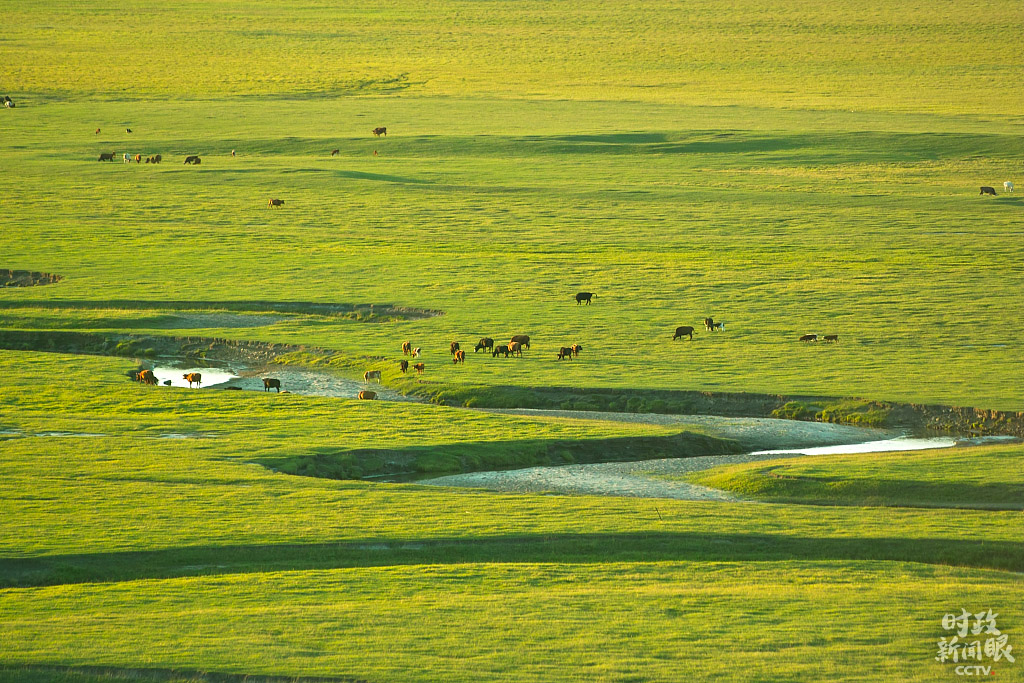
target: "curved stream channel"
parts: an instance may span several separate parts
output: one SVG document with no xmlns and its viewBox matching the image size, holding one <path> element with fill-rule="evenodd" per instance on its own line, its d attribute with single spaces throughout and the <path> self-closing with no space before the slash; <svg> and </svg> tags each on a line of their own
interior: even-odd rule
<svg viewBox="0 0 1024 683">
<path fill-rule="evenodd" d="M 506 492 L 573 494 L 730 501 L 743 500 L 726 492 L 680 481 L 685 474 L 722 465 L 812 455 L 916 450 L 1015 441 L 1015 437 L 989 437 L 967 438 L 947 437 L 914 438 L 894 430 L 871 429 L 845 425 L 766 418 L 741 418 L 706 415 L 676 415 L 523 409 L 482 409 L 486 412 L 549 418 L 604 420 L 697 428 L 711 435 L 735 439 L 748 444 L 760 444 L 761 449 L 741 454 L 538 467 L 510 470 L 472 472 L 412 480 L 421 485 L 476 488 Z M 179 360 L 163 360 L 152 369 L 161 384 L 169 380 L 172 386 L 188 387 L 182 375 L 193 371 L 202 373 L 204 388 L 263 390 L 262 376 L 280 378 L 283 389 L 297 394 L 349 398 L 355 398 L 360 390 L 371 389 L 383 400 L 416 401 L 373 383 L 369 384 L 310 369 L 276 366 L 253 369 L 241 363 L 207 362 L 200 368 Z M 381 478 L 376 481 L 411 481 L 406 478 Z"/>
</svg>

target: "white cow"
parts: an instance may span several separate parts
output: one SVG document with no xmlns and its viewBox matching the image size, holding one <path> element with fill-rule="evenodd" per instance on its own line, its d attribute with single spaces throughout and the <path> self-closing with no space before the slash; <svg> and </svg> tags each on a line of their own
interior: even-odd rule
<svg viewBox="0 0 1024 683">
<path fill-rule="evenodd" d="M 377 370 L 373 370 L 371 371 L 366 371 L 363 376 L 364 382 L 368 382 L 372 379 L 376 379 L 379 384 L 381 381 L 381 371 Z"/>
<path fill-rule="evenodd" d="M 1014 184 L 1010 181 L 1005 181 L 1003 184 L 1004 189 L 1007 193 L 1011 193 L 1013 192 Z"/>
<path fill-rule="evenodd" d="M 131 162 L 131 158 L 129 154 L 126 152 L 123 156 L 123 163 L 129 163 Z"/>
</svg>

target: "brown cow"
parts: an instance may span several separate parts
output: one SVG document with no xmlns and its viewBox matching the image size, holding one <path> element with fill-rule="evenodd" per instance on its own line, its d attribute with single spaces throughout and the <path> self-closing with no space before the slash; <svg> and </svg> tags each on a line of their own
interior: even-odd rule
<svg viewBox="0 0 1024 683">
<path fill-rule="evenodd" d="M 583 348 L 582 345 L 578 344 L 574 344 L 570 347 L 571 349 L 574 357 L 578 357 L 579 353 Z"/>
<path fill-rule="evenodd" d="M 481 338 L 473 351 L 477 352 L 482 349 L 493 349 L 494 340 L 491 338 L 485 338 Z"/>
<path fill-rule="evenodd" d="M 420 356 L 421 348 L 422 347 L 414 347 L 411 351 L 411 356 L 415 358 Z"/>
<path fill-rule="evenodd" d="M 139 372 L 137 376 L 138 381 L 147 385 L 157 385 L 157 380 L 152 370 L 147 369 Z"/>
<path fill-rule="evenodd" d="M 134 159 L 137 164 L 140 163 L 141 163 L 142 157 L 142 155 L 140 154 L 136 154 L 134 157 Z"/>
<path fill-rule="evenodd" d="M 463 363 L 464 365 L 465 359 L 465 352 L 461 350 L 457 350 L 454 355 L 453 362 L 454 364 Z"/>
<path fill-rule="evenodd" d="M 193 372 L 183 374 L 183 378 L 189 382 L 190 389 L 194 382 L 197 386 L 201 386 L 201 373 Z"/>
<path fill-rule="evenodd" d="M 408 360 L 400 360 L 399 363 L 401 372 L 406 373 L 409 367 L 409 363 Z"/>
<path fill-rule="evenodd" d="M 381 370 L 369 370 L 364 373 L 363 378 L 364 382 L 368 382 L 373 379 L 376 379 L 377 383 L 381 383 Z"/>
<path fill-rule="evenodd" d="M 375 400 L 377 396 L 376 392 L 370 391 L 358 391 L 358 399 L 363 400 Z"/>
<path fill-rule="evenodd" d="M 99 157 L 98 161 L 102 162 L 103 161 L 107 161 L 114 162 L 114 157 L 116 153 L 112 152 L 113 153 L 101 153 Z"/>
<path fill-rule="evenodd" d="M 425 364 L 421 362 L 414 365 L 413 364 L 414 369 L 416 369 L 418 374 L 422 374 L 423 373 L 425 368 Z"/>
<path fill-rule="evenodd" d="M 831 342 L 838 343 L 838 336 L 839 335 L 835 334 L 824 335 L 823 340 L 825 342 Z"/>
<path fill-rule="evenodd" d="M 560 347 L 557 357 L 558 360 L 569 359 L 567 360 L 572 360 L 573 356 L 571 347 Z"/>
<path fill-rule="evenodd" d="M 519 355 L 518 356 L 522 357 L 522 344 L 519 342 L 510 342 L 507 347 L 509 353 L 513 356 Z"/>
<path fill-rule="evenodd" d="M 456 341 L 452 341 L 450 344 L 450 354 L 455 355 L 460 349 L 460 344 Z"/>
<path fill-rule="evenodd" d="M 528 350 L 530 349 L 530 337 L 527 335 L 514 335 L 510 341 L 510 343 L 518 342 L 525 348 Z"/>
<path fill-rule="evenodd" d="M 332 157 L 337 155 L 341 152 L 340 151 L 339 149 L 335 149 L 331 151 L 331 155 Z"/>
<path fill-rule="evenodd" d="M 279 207 L 283 206 L 285 200 L 279 199 L 270 199 L 268 204 L 268 208 Z"/>
<path fill-rule="evenodd" d="M 504 353 L 505 357 L 508 358 L 510 354 L 509 345 L 505 344 L 506 345 L 495 345 L 492 350 L 492 358 L 496 357 L 500 354 Z"/>
<path fill-rule="evenodd" d="M 676 329 L 675 334 L 673 337 L 673 340 L 687 335 L 692 342 L 694 329 L 692 326 L 681 326 Z"/>
<path fill-rule="evenodd" d="M 160 154 L 156 154 L 153 158 L 153 163 L 157 164 L 161 163 L 162 159 L 162 157 Z"/>
<path fill-rule="evenodd" d="M 376 127 L 372 132 L 375 136 L 379 137 L 382 135 L 387 136 L 387 127 Z"/>
<path fill-rule="evenodd" d="M 269 391 L 270 388 L 275 388 L 279 394 L 281 390 L 281 383 L 279 379 L 271 378 L 262 378 L 263 383 L 265 391 Z"/>
<path fill-rule="evenodd" d="M 402 343 L 402 347 L 403 355 L 409 355 L 411 351 L 411 342 L 407 341 L 406 341 Z"/>
<path fill-rule="evenodd" d="M 805 342 L 817 342 L 817 334 L 805 334 L 800 337 L 798 341 Z"/>
<path fill-rule="evenodd" d="M 184 164 L 186 165 L 200 165 L 201 161 L 200 157 L 194 155 L 186 157 Z"/>
</svg>

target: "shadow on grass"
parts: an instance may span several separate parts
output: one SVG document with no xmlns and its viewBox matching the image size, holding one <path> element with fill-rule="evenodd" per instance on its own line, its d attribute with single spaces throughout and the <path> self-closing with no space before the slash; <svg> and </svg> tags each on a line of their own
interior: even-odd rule
<svg viewBox="0 0 1024 683">
<path fill-rule="evenodd" d="M 146 681 L 180 683 L 367 683 L 366 679 L 353 677 L 285 676 L 228 673 L 181 669 L 43 664 L 0 664 L 0 681 L 17 681 L 21 683 L 48 683 L 54 681 L 65 683 L 116 683 L 122 681 Z"/>
<path fill-rule="evenodd" d="M 737 441 L 691 432 L 683 432 L 664 436 L 640 436 L 597 439 L 528 439 L 473 442 L 388 449 L 365 449 L 343 450 L 324 448 L 290 457 L 267 459 L 260 462 L 273 470 L 287 474 L 334 479 L 356 479 L 370 477 L 387 477 L 393 480 L 410 480 L 402 478 L 488 470 L 523 468 L 532 466 L 639 460 L 734 454 L 744 452 L 744 447 Z"/>
<path fill-rule="evenodd" d="M 773 502 L 819 505 L 950 508 L 988 510 L 1024 510 L 1024 485 L 1012 482 L 981 483 L 961 482 L 928 482 L 911 479 L 853 479 L 842 476 L 802 476 L 785 474 L 786 464 L 762 469 L 740 479 L 740 486 L 716 486 L 739 494 Z M 716 483 L 713 476 L 701 482 L 714 487 Z"/>
<path fill-rule="evenodd" d="M 430 564 L 493 563 L 577 563 L 695 561 L 705 562 L 850 561 L 894 561 L 1019 571 L 1024 570 L 1024 542 L 936 538 L 928 539 L 840 537 L 802 537 L 764 534 L 657 532 L 610 534 L 513 535 L 484 538 L 397 539 L 391 538 L 370 538 L 341 543 L 197 546 L 148 551 L 117 552 L 0 559 L 0 588 L 281 571 Z"/>
</svg>

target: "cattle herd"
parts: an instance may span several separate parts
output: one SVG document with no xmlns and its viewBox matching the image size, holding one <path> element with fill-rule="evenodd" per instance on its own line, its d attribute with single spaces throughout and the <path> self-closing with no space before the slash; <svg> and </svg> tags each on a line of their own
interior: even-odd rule
<svg viewBox="0 0 1024 683">
<path fill-rule="evenodd" d="M 491 358 L 523 357 L 523 350 L 530 350 L 531 338 L 527 335 L 513 335 L 507 343 L 495 344 L 494 338 L 482 337 L 474 347 L 474 353 L 491 351 Z M 584 348 L 579 342 L 565 346 L 560 346 L 556 355 L 557 361 L 577 359 Z M 449 343 L 449 352 L 454 365 L 465 364 L 466 354 L 458 340 Z M 424 374 L 425 362 L 412 364 L 406 359 L 399 359 L 398 363 L 400 372 L 406 374 L 411 367 L 419 374 Z M 154 386 L 157 381 L 151 370 L 139 370 L 133 376 L 137 381 Z M 686 337 L 692 342 L 695 328 L 689 325 L 676 327 L 672 340 Z M 703 322 L 706 330 L 710 332 L 725 331 L 725 323 L 706 316 Z M 422 347 L 413 347 L 411 341 L 405 341 L 400 345 L 403 355 L 418 358 L 422 352 Z M 382 371 L 378 369 L 364 371 L 363 381 L 367 383 L 375 380 L 379 385 L 382 381 Z M 274 378 L 262 378 L 265 392 L 271 389 L 281 392 L 281 381 Z M 185 373 L 182 378 L 188 381 L 190 388 L 194 384 L 201 386 L 201 373 Z M 585 302 L 589 305 L 593 296 L 589 291 L 575 294 L 577 305 Z M 358 399 L 372 400 L 377 398 L 377 393 L 365 390 L 358 393 Z M 818 334 L 806 334 L 799 337 L 798 342 L 816 342 L 820 339 Z M 838 334 L 828 334 L 820 337 L 825 343 L 838 343 Z M 233 386 L 227 388 L 236 390 L 240 387 Z"/>
</svg>

